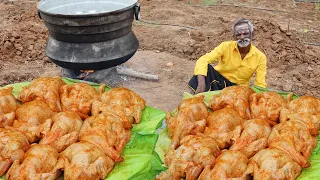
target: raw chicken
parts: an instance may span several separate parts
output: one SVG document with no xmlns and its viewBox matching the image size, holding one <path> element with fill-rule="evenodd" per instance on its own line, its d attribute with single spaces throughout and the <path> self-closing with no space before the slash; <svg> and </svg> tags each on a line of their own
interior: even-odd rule
<svg viewBox="0 0 320 180">
<path fill-rule="evenodd" d="M 317 132 L 320 130 L 320 112 L 318 115 L 314 115 L 307 113 L 293 113 L 288 115 L 287 115 L 285 120 L 280 121 L 282 122 L 289 121 L 298 121 L 302 123 L 308 128 L 310 133 L 314 136 L 316 136 L 320 133 Z"/>
<path fill-rule="evenodd" d="M 288 122 L 281 123 L 273 127 L 268 140 L 268 147 L 275 148 L 281 150 L 286 153 L 295 161 L 302 167 L 309 167 L 310 165 L 308 159 L 311 154 L 313 149 L 317 144 L 317 137 L 311 135 L 306 126 L 300 122 L 296 121 L 286 121 Z"/>
<path fill-rule="evenodd" d="M 280 121 L 283 122 L 290 120 L 294 120 L 299 121 L 305 124 L 309 129 L 312 135 L 318 135 L 318 131 L 320 130 L 320 100 L 312 96 L 306 95 L 293 100 L 288 103 L 287 107 L 281 110 L 280 115 Z"/>
<path fill-rule="evenodd" d="M 100 86 L 98 91 L 93 87 L 86 83 L 74 83 L 76 84 L 69 85 L 65 85 L 61 86 L 60 91 L 61 100 L 62 106 L 63 111 L 73 111 L 77 113 L 83 119 L 88 118 L 90 114 L 92 105 L 92 102 L 99 99 L 99 93 L 103 93 L 104 89 L 105 89 L 105 85 Z"/>
<path fill-rule="evenodd" d="M 204 134 L 210 135 L 212 137 L 217 140 L 217 141 L 219 145 L 220 149 L 224 149 L 230 147 L 233 141 L 237 140 L 240 136 L 242 130 L 242 126 L 245 121 L 234 109 L 227 107 L 222 109 L 214 111 L 214 112 L 209 115 L 207 119 L 207 123 L 208 127 L 205 128 Z"/>
<path fill-rule="evenodd" d="M 189 99 L 183 100 L 179 106 L 178 109 L 178 114 L 174 117 L 172 117 L 170 113 L 167 113 L 166 122 L 167 120 L 168 128 L 168 134 L 169 136 L 172 140 L 172 148 L 175 149 L 179 146 L 179 143 L 182 138 L 188 135 L 196 134 L 198 132 L 203 132 L 206 125 L 206 119 L 209 113 L 206 105 L 203 100 L 204 96 L 198 96 L 200 97 L 196 97 Z"/>
<path fill-rule="evenodd" d="M 29 102 L 34 100 L 37 99 L 43 100 L 44 102 L 48 104 L 51 109 L 56 112 L 60 112 L 62 110 L 61 106 L 60 101 L 59 89 L 61 86 L 67 84 L 59 77 L 43 77 L 35 79 L 29 84 L 31 85 L 28 86 L 24 86 L 18 97 L 19 100 L 23 103 Z"/>
<path fill-rule="evenodd" d="M 5 87 L 7 88 L 0 89 L 0 127 L 11 126 L 14 120 L 15 116 L 15 112 L 18 107 L 18 105 L 16 99 L 12 93 L 13 88 L 11 87 Z"/>
<path fill-rule="evenodd" d="M 252 175 L 254 180 L 293 180 L 297 178 L 300 174 L 301 172 L 301 168 L 298 163 L 297 163 L 290 158 L 287 154 L 282 151 L 276 149 L 272 149 L 271 148 L 267 149 L 264 149 L 260 151 L 254 156 L 250 159 L 248 166 L 245 173 L 245 174 Z"/>
<path fill-rule="evenodd" d="M 27 137 L 21 132 L 11 127 L 7 127 L 5 128 L 0 128 L 0 177 L 4 175 L 7 171 L 13 162 L 16 160 L 19 162 L 22 162 L 25 153 L 29 148 L 29 143 Z"/>
<path fill-rule="evenodd" d="M 254 93 L 250 95 L 249 101 L 251 114 L 251 118 L 256 118 L 265 120 L 272 126 L 273 126 L 279 123 L 280 110 L 285 107 L 287 102 L 286 101 L 281 95 L 273 91 L 270 92 Z"/>
<path fill-rule="evenodd" d="M 249 97 L 254 91 L 248 86 L 243 86 L 237 85 L 239 86 L 231 86 L 224 88 L 220 94 L 216 95 L 214 95 L 212 99 L 210 101 L 209 105 L 214 111 L 217 110 L 221 109 L 225 107 L 230 107 L 236 110 L 242 118 L 246 119 L 250 119 L 249 101 Z"/>
<path fill-rule="evenodd" d="M 126 130 L 123 126 L 119 117 L 112 112 L 105 111 L 100 114 L 87 118 L 82 127 L 79 136 L 79 141 L 87 142 L 95 145 L 99 147 L 103 150 L 105 154 L 118 163 L 124 159 L 120 155 L 126 144 L 130 138 L 130 130 Z"/>
<path fill-rule="evenodd" d="M 271 132 L 271 128 L 267 121 L 260 119 L 253 119 L 245 122 L 243 126 L 243 130 L 240 137 L 235 142 L 230 148 L 230 150 L 236 150 L 240 151 L 246 155 L 249 158 L 256 154 L 256 153 L 262 149 L 264 149 L 267 145 L 268 138 Z"/>
<path fill-rule="evenodd" d="M 238 151 L 234 151 L 226 150 L 221 153 L 216 160 L 216 162 L 212 170 L 211 171 L 210 166 L 206 166 L 205 168 L 198 179 L 199 180 L 223 180 L 232 179 L 234 178 L 238 180 L 246 180 L 245 176 L 244 178 L 244 173 L 247 167 L 248 162 L 248 158 L 242 152 Z"/>
<path fill-rule="evenodd" d="M 170 149 L 165 158 L 166 158 L 165 162 L 168 168 L 167 172 L 163 172 L 156 178 L 162 180 L 165 179 L 180 180 L 180 178 L 186 178 L 186 180 L 195 180 L 200 174 L 205 167 L 211 168 L 214 166 L 216 159 L 219 155 L 220 151 L 219 147 L 217 143 L 212 137 L 201 134 L 195 135 L 190 135 L 183 138 L 180 143 L 181 145 L 178 149 L 174 150 L 175 149 Z"/>
<path fill-rule="evenodd" d="M 64 180 L 92 180 L 105 179 L 108 173 L 112 170 L 114 166 L 114 162 L 107 156 L 104 153 L 101 149 L 89 143 L 82 142 L 78 142 L 71 145 L 61 153 L 58 162 L 58 167 L 64 170 Z"/>
<path fill-rule="evenodd" d="M 115 112 L 118 116 L 120 116 L 122 120 L 125 127 L 129 129 L 132 128 L 132 123 L 139 123 L 141 120 L 142 112 L 146 105 L 146 104 L 145 100 L 141 98 L 138 94 L 128 89 L 121 87 L 119 88 L 114 88 L 108 91 L 103 93 L 101 96 L 101 100 L 99 101 L 95 101 L 93 104 L 92 111 L 92 115 L 95 115 L 101 112 L 106 111 L 111 111 Z"/>
<path fill-rule="evenodd" d="M 49 180 L 53 180 L 57 178 L 61 173 L 57 166 L 56 167 L 59 154 L 55 149 L 48 145 L 44 145 L 34 144 L 26 153 L 23 162 L 21 163 L 17 160 L 13 163 L 6 176 L 7 180 L 40 180 L 44 179 Z"/>
<path fill-rule="evenodd" d="M 50 128 L 52 124 L 52 120 L 50 119 L 55 113 L 51 110 L 47 104 L 40 100 L 33 100 L 35 101 L 28 102 L 19 107 L 16 111 L 16 119 L 13 124 L 13 128 L 17 128 L 26 134 L 30 143 L 36 142 L 40 140 L 40 133 L 49 131 Z"/>
<path fill-rule="evenodd" d="M 44 136 L 42 140 L 38 143 L 41 144 L 45 144 L 50 145 L 54 148 L 59 152 L 63 151 L 66 148 L 70 145 L 76 142 L 77 142 L 80 130 L 83 123 L 83 122 L 79 115 L 74 112 L 70 111 L 65 111 L 67 112 L 61 112 L 57 114 L 52 117 L 53 123 L 52 127 L 51 127 L 49 132 L 44 132 L 43 136 Z"/>
</svg>

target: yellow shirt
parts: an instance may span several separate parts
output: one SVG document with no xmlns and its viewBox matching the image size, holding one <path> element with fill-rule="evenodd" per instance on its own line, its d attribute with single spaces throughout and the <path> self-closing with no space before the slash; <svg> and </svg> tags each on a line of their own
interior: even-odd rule
<svg viewBox="0 0 320 180">
<path fill-rule="evenodd" d="M 222 43 L 217 47 L 209 53 L 202 56 L 197 60 L 194 72 L 196 76 L 197 75 L 202 75 L 207 76 L 208 64 L 211 64 L 217 61 L 219 61 L 218 65 L 213 68 L 230 81 L 239 85 L 248 85 L 254 72 L 256 72 L 256 76 L 255 80 L 254 85 L 266 88 L 266 79 L 265 81 L 266 73 L 266 56 L 259 50 L 255 46 L 251 45 L 250 50 L 246 57 L 242 60 L 236 41 L 228 41 Z"/>
</svg>

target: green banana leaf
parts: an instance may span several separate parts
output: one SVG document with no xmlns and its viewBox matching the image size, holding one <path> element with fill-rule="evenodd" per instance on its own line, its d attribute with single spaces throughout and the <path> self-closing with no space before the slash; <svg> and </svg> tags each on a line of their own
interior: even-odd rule
<svg viewBox="0 0 320 180">
<path fill-rule="evenodd" d="M 105 179 L 112 180 L 117 180 L 119 179 L 124 180 L 128 179 L 133 180 L 140 179 L 153 180 L 157 174 L 166 169 L 162 164 L 163 164 L 159 156 L 155 151 L 155 146 L 159 136 L 156 132 L 165 118 L 165 112 L 148 106 L 143 110 L 140 124 L 135 124 L 134 123 L 130 140 L 126 145 L 122 153 L 124 161 L 116 164 L 114 168 L 111 172 Z M 13 93 L 16 97 L 22 89 L 22 87 L 26 86 L 30 84 L 29 82 L 24 82 L 8 85 L 13 87 Z M 67 84 L 71 84 L 79 82 L 83 82 L 78 80 L 67 78 L 62 78 Z M 100 84 L 85 81 L 97 89 L 100 87 Z M 5 180 L 5 176 L 1 176 L 0 180 Z M 105 90 L 106 91 L 111 89 L 108 85 Z M 63 177 L 58 178 L 63 180 Z"/>
<path fill-rule="evenodd" d="M 318 137 L 318 142 L 317 146 L 313 150 L 312 154 L 309 159 L 309 161 L 311 165 L 309 168 L 304 168 L 301 173 L 300 176 L 296 179 L 301 180 L 311 180 L 320 179 L 320 134 Z M 168 130 L 169 129 L 165 128 L 160 132 L 159 137 L 158 142 L 157 142 L 155 151 L 159 154 L 161 161 L 164 162 L 164 156 L 167 151 L 168 151 L 171 140 L 168 136 Z M 272 91 L 275 91 L 281 95 L 285 98 L 286 98 L 289 93 L 280 91 L 253 86 L 252 89 L 257 93 Z M 215 95 L 219 94 L 222 91 L 209 91 L 211 92 L 206 92 L 195 95 L 196 96 L 203 95 L 204 95 L 204 100 L 206 104 L 208 104 L 211 98 Z M 183 99 L 186 99 L 194 97 L 192 94 L 185 92 L 183 95 Z M 299 96 L 295 94 L 294 94 L 292 98 L 293 99 L 298 98 Z M 173 115 L 177 113 L 177 109 L 170 113 Z"/>
</svg>

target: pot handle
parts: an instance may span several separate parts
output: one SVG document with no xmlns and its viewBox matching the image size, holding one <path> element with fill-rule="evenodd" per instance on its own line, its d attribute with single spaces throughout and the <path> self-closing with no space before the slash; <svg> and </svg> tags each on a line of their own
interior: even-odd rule
<svg viewBox="0 0 320 180">
<path fill-rule="evenodd" d="M 134 11 L 135 19 L 138 20 L 140 19 L 140 3 L 137 3 L 134 7 Z"/>
<path fill-rule="evenodd" d="M 42 19 L 39 8 L 38 10 L 38 16 L 41 20 Z"/>
</svg>

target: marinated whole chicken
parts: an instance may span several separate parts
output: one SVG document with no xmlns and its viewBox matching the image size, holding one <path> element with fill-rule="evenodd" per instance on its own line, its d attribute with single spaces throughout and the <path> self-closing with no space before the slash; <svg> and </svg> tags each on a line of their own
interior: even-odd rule
<svg viewBox="0 0 320 180">
<path fill-rule="evenodd" d="M 0 89 L 0 127 L 11 126 L 15 118 L 15 112 L 18 107 L 18 105 L 16 99 L 12 93 L 13 88 L 11 87 L 5 87 L 7 88 Z"/>
<path fill-rule="evenodd" d="M 105 179 L 107 175 L 114 167 L 114 163 L 111 158 L 105 155 L 103 151 L 98 147 L 92 144 L 83 142 L 79 142 L 71 145 L 61 153 L 58 162 L 58 167 L 64 171 L 64 180 L 92 180 Z"/>
<path fill-rule="evenodd" d="M 10 167 L 13 162 L 17 160 L 18 162 L 22 162 L 23 161 L 25 152 L 29 149 L 29 143 L 27 137 L 21 132 L 11 127 L 6 127 L 8 128 L 0 128 L 0 177 L 4 175 Z"/>
<path fill-rule="evenodd" d="M 248 86 L 243 86 L 237 85 L 239 86 L 230 86 L 223 89 L 220 94 L 216 95 L 214 95 L 212 99 L 210 101 L 209 105 L 214 111 L 217 110 L 221 109 L 225 107 L 230 107 L 236 110 L 242 118 L 246 119 L 250 119 L 251 115 L 250 116 L 249 103 L 249 96 L 255 92 Z"/>
<path fill-rule="evenodd" d="M 102 149 L 104 153 L 108 156 L 114 161 L 119 162 L 123 160 L 123 159 L 120 155 L 126 144 L 130 138 L 130 130 L 126 130 L 123 126 L 119 117 L 112 112 L 107 112 L 105 111 L 100 114 L 87 118 L 82 127 L 80 131 L 79 138 L 80 141 L 87 142 L 93 144 Z"/>
<path fill-rule="evenodd" d="M 83 122 L 80 116 L 74 112 L 70 111 L 65 111 L 67 112 L 62 112 L 58 113 L 52 117 L 53 124 L 49 131 L 42 134 L 43 138 L 39 143 L 40 144 L 46 144 L 51 146 L 57 150 L 59 152 L 63 151 L 66 148 L 70 145 L 76 142 L 77 142 L 79 135 L 80 130 L 83 123 Z"/>
<path fill-rule="evenodd" d="M 26 153 L 23 161 L 21 164 L 18 160 L 14 161 L 14 162 L 6 175 L 7 180 L 40 180 L 44 179 L 49 180 L 53 180 L 57 178 L 61 173 L 57 167 L 57 163 L 59 154 L 55 149 L 48 145 L 33 144 Z"/>
<path fill-rule="evenodd" d="M 210 169 L 210 166 L 206 166 L 205 168 L 198 179 L 199 180 L 223 180 L 232 179 L 234 178 L 238 180 L 246 180 L 245 176 L 244 178 L 244 173 L 247 167 L 248 162 L 248 158 L 242 152 L 238 151 L 235 151 L 228 150 L 224 151 L 217 157 L 216 162 L 213 168 L 214 169 Z"/>
<path fill-rule="evenodd" d="M 245 122 L 243 126 L 243 130 L 240 136 L 240 138 L 236 139 L 234 144 L 231 146 L 229 150 L 236 150 L 240 151 L 246 155 L 249 158 L 256 154 L 256 153 L 262 149 L 264 149 L 267 145 L 268 138 L 271 132 L 271 128 L 267 121 L 260 119 L 253 119 Z"/>
<path fill-rule="evenodd" d="M 86 83 L 74 83 L 76 84 L 69 85 L 65 85 L 61 86 L 60 91 L 61 102 L 63 111 L 73 111 L 77 113 L 83 119 L 88 118 L 91 112 L 92 102 L 99 99 L 100 94 L 104 92 L 105 86 L 104 84 L 100 86 L 98 91 L 93 87 Z"/>
<path fill-rule="evenodd" d="M 312 96 L 307 95 L 298 98 L 291 101 L 287 104 L 286 108 L 283 108 L 280 113 L 280 121 L 283 122 L 290 120 L 300 121 L 301 122 L 305 124 L 308 128 L 312 135 L 318 135 L 318 131 L 320 130 L 320 100 Z"/>
<path fill-rule="evenodd" d="M 220 149 L 224 149 L 230 147 L 233 141 L 236 141 L 240 136 L 242 129 L 243 124 L 246 120 L 240 117 L 240 116 L 234 109 L 228 107 L 215 111 L 208 116 L 207 121 L 207 126 L 204 131 L 204 134 L 206 134 L 214 138 L 218 142 Z"/>
<path fill-rule="evenodd" d="M 159 175 L 158 175 L 156 179 L 164 180 L 165 179 L 180 180 L 180 178 L 185 178 L 188 180 L 195 180 L 200 174 L 205 167 L 211 168 L 214 166 L 216 159 L 220 154 L 220 150 L 217 142 L 212 137 L 201 134 L 195 135 L 190 135 L 183 138 L 180 143 L 181 145 L 175 150 L 171 148 L 165 157 L 165 162 L 168 168 L 167 172 L 163 172 Z"/>
<path fill-rule="evenodd" d="M 320 133 L 317 132 L 320 130 L 320 114 L 316 115 L 314 115 L 307 113 L 295 113 L 287 115 L 285 121 L 281 121 L 283 122 L 288 121 L 298 121 L 302 123 L 308 128 L 310 133 L 314 136 L 316 136 Z"/>
<path fill-rule="evenodd" d="M 254 177 L 252 178 L 255 180 L 293 180 L 297 178 L 300 174 L 302 169 L 299 164 L 292 160 L 287 154 L 280 150 L 270 148 L 268 149 L 264 149 L 260 151 L 254 156 L 251 158 L 247 167 L 245 174 L 249 174 Z"/>
<path fill-rule="evenodd" d="M 26 134 L 30 143 L 36 142 L 40 140 L 41 136 L 40 135 L 41 132 L 45 132 L 49 131 L 52 124 L 52 120 L 50 118 L 55 114 L 50 108 L 47 104 L 40 100 L 33 100 L 35 101 L 28 102 L 20 106 L 16 111 L 16 119 L 13 124 L 13 128 L 17 128 Z"/>
<path fill-rule="evenodd" d="M 56 112 L 60 112 L 62 110 L 60 101 L 60 97 L 59 90 L 61 86 L 67 84 L 59 77 L 43 77 L 35 79 L 29 84 L 31 85 L 23 87 L 18 97 L 19 100 L 23 103 L 29 102 L 34 100 L 37 99 L 41 100 L 48 104 L 51 109 Z"/>
<path fill-rule="evenodd" d="M 312 136 L 305 125 L 298 121 L 286 121 L 288 122 L 281 123 L 273 127 L 268 140 L 268 147 L 278 149 L 286 153 L 295 161 L 302 167 L 309 167 L 310 165 L 308 159 L 312 153 L 312 149 L 317 145 L 317 136 Z"/>
<path fill-rule="evenodd" d="M 281 109 L 285 107 L 287 102 L 286 101 L 281 95 L 273 91 L 269 92 L 263 92 L 258 94 L 256 93 L 251 94 L 249 98 L 250 109 L 251 113 L 251 118 L 256 118 L 265 120 L 272 126 L 273 126 L 279 123 L 279 118 Z"/>
<path fill-rule="evenodd" d="M 204 96 L 198 96 L 200 97 L 196 97 L 188 99 L 182 101 L 178 108 L 178 114 L 174 117 L 172 117 L 170 113 L 167 113 L 166 122 L 167 120 L 168 130 L 168 134 L 172 141 L 171 145 L 173 149 L 176 149 L 179 145 L 180 140 L 184 137 L 188 135 L 195 135 L 196 133 L 203 132 L 206 125 L 206 119 L 209 114 L 207 107 L 203 100 Z"/>
<path fill-rule="evenodd" d="M 92 115 L 95 115 L 101 112 L 106 111 L 111 111 L 115 112 L 118 116 L 120 116 L 122 120 L 125 127 L 128 128 L 132 128 L 132 123 L 139 123 L 141 120 L 142 112 L 145 107 L 146 107 L 146 103 L 144 99 L 143 99 L 136 93 L 126 88 L 121 87 L 119 88 L 114 88 L 102 94 L 101 97 L 100 101 L 95 101 L 93 104 L 92 111 Z"/>
</svg>

